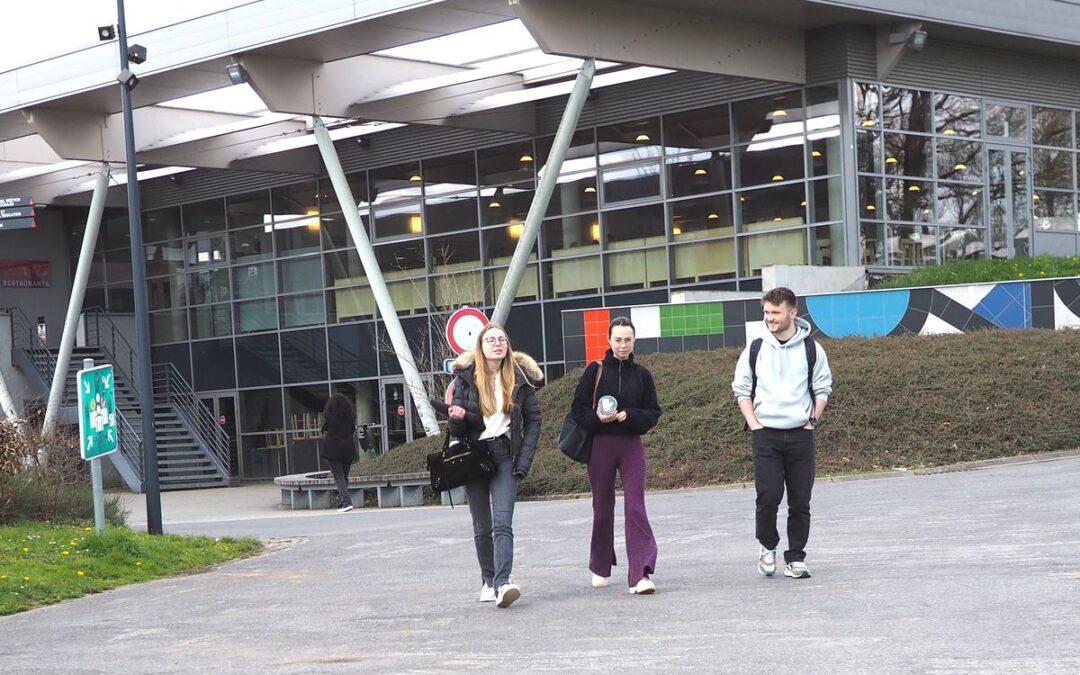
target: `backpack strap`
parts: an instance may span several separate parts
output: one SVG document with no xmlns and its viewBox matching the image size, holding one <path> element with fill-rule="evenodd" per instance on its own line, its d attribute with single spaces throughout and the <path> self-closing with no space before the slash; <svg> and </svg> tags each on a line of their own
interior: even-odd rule
<svg viewBox="0 0 1080 675">
<path fill-rule="evenodd" d="M 816 363 L 817 351 L 815 341 L 811 338 L 807 337 L 804 341 L 807 362 L 808 374 L 807 383 L 811 401 L 811 412 L 813 412 L 816 401 L 816 397 L 813 383 L 814 371 Z"/>
<path fill-rule="evenodd" d="M 752 378 L 752 386 L 750 395 L 750 399 L 754 400 L 756 393 L 757 379 L 756 366 L 756 362 L 763 343 L 763 338 L 757 338 L 750 343 L 749 358 L 749 362 Z"/>
</svg>

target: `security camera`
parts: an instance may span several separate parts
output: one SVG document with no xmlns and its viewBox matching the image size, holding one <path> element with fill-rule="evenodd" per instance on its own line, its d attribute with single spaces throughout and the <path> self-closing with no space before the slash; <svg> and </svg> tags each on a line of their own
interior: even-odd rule
<svg viewBox="0 0 1080 675">
<path fill-rule="evenodd" d="M 232 84 L 237 85 L 245 83 L 250 81 L 247 71 L 243 67 L 240 63 L 235 62 L 227 64 L 226 68 L 227 74 Z"/>
<path fill-rule="evenodd" d="M 139 79 L 130 70 L 126 69 L 121 70 L 116 79 L 119 82 L 131 92 L 139 84 Z"/>
<path fill-rule="evenodd" d="M 116 35 L 115 27 L 111 25 L 106 26 L 101 26 L 97 28 L 98 34 L 99 41 L 109 41 L 115 39 Z"/>
<path fill-rule="evenodd" d="M 141 64 L 145 62 L 147 58 L 147 50 L 144 46 L 137 44 L 133 44 L 128 47 L 128 58 L 131 63 L 137 64 Z"/>
</svg>

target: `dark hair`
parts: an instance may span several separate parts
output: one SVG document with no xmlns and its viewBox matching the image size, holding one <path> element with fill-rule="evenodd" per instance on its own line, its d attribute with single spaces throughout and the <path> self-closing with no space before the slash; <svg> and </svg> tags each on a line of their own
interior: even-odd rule
<svg viewBox="0 0 1080 675">
<path fill-rule="evenodd" d="M 791 307 L 797 307 L 797 298 L 795 294 L 791 289 L 784 287 L 776 287 L 765 293 L 761 300 L 763 304 L 767 302 L 768 304 L 779 305 L 786 303 Z"/>
<path fill-rule="evenodd" d="M 636 330 L 631 320 L 627 317 L 619 316 L 611 320 L 607 333 L 608 337 L 611 337 L 612 330 L 616 327 L 630 327 L 636 336 Z"/>
<path fill-rule="evenodd" d="M 342 423 L 346 426 L 350 427 L 355 426 L 356 414 L 353 404 L 347 397 L 340 393 L 336 393 L 327 401 L 324 411 L 325 419 L 327 423 Z"/>
</svg>

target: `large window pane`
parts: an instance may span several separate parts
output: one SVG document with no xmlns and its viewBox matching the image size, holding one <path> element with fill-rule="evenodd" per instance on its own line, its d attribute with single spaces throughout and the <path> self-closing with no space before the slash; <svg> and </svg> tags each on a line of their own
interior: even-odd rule
<svg viewBox="0 0 1080 675">
<path fill-rule="evenodd" d="M 281 383 L 280 371 L 278 339 L 277 334 L 271 334 L 237 337 L 235 344 L 239 387 L 261 386 Z M 273 429 L 280 429 L 280 390 L 262 390 L 271 402 L 259 405 L 264 411 L 264 415 L 276 409 L 276 424 L 264 426 L 249 426 L 245 424 L 245 431 L 267 431 Z M 274 409 L 269 408 L 275 399 L 277 404 Z"/>
<path fill-rule="evenodd" d="M 882 87 L 882 108 L 884 124 L 887 128 L 928 133 L 931 131 L 932 105 L 932 97 L 931 92 L 892 87 Z"/>
<path fill-rule="evenodd" d="M 895 179 L 887 179 L 885 189 L 888 219 L 896 221 L 933 222 L 933 182 Z"/>
<path fill-rule="evenodd" d="M 1035 148 L 1032 153 L 1034 173 L 1034 183 L 1036 187 L 1043 187 L 1067 189 L 1072 189 L 1073 183 L 1073 152 L 1066 150 L 1052 150 L 1040 148 Z"/>
<path fill-rule="evenodd" d="M 215 236 L 188 242 L 187 247 L 187 263 L 189 267 L 213 264 L 222 264 L 226 262 L 226 236 Z"/>
<path fill-rule="evenodd" d="M 321 433 L 322 417 L 329 394 L 327 384 L 317 385 L 294 386 L 285 388 L 286 418 L 287 430 L 317 433 Z"/>
<path fill-rule="evenodd" d="M 803 178 L 805 174 L 804 146 L 801 138 L 792 138 L 772 144 L 760 143 L 738 148 L 736 154 L 738 178 L 740 186 L 749 186 Z"/>
<path fill-rule="evenodd" d="M 320 216 L 320 227 L 323 249 L 327 250 L 347 248 L 355 250 L 355 244 L 344 215 L 339 213 Z M 366 209 L 360 214 L 361 226 L 370 240 L 372 238 L 371 221 L 370 214 Z"/>
<path fill-rule="evenodd" d="M 269 224 L 272 220 L 269 192 L 264 189 L 243 194 L 226 197 L 226 210 L 227 222 L 230 229 L 248 226 Z"/>
<path fill-rule="evenodd" d="M 207 305 L 191 308 L 189 312 L 191 323 L 192 339 L 226 336 L 232 334 L 232 327 L 231 306 L 227 304 Z"/>
<path fill-rule="evenodd" d="M 183 269 L 184 255 L 181 241 L 171 241 L 145 246 L 147 275 L 152 276 L 172 273 Z M 90 283 L 95 282 L 92 268 Z M 97 281 L 104 280 L 102 275 Z"/>
<path fill-rule="evenodd" d="M 812 265 L 837 266 L 845 264 L 846 257 L 845 246 L 845 227 L 842 221 L 810 228 Z"/>
<path fill-rule="evenodd" d="M 602 221 L 608 249 L 620 249 L 665 243 L 664 210 L 662 204 L 603 212 Z"/>
<path fill-rule="evenodd" d="M 238 263 L 247 263 L 271 259 L 273 255 L 272 237 L 266 226 L 262 226 L 229 233 L 230 246 L 233 262 Z"/>
<path fill-rule="evenodd" d="M 272 213 L 274 221 L 279 223 L 284 221 L 308 218 L 319 215 L 318 194 L 317 182 L 313 180 L 281 187 L 271 188 Z"/>
<path fill-rule="evenodd" d="M 185 289 L 185 281 L 183 275 L 166 276 L 147 280 L 147 302 L 149 310 L 178 308 L 186 306 Z"/>
<path fill-rule="evenodd" d="M 911 267 L 923 266 L 936 264 L 936 236 L 933 228 L 926 226 L 898 225 L 889 225 L 888 230 L 888 255 L 889 265 Z"/>
<path fill-rule="evenodd" d="M 561 257 L 599 252 L 600 228 L 598 215 L 594 213 L 581 214 L 545 221 L 542 226 L 543 236 L 544 257 Z"/>
<path fill-rule="evenodd" d="M 376 237 L 380 239 L 393 238 L 423 234 L 423 222 L 420 202 L 395 202 L 390 204 L 375 207 L 375 229 Z"/>
<path fill-rule="evenodd" d="M 282 407 L 282 392 L 280 388 L 246 390 L 240 393 L 240 399 L 242 426 L 245 432 L 255 432 L 276 431 L 284 429 L 284 419 Z M 237 349 L 238 359 L 241 349 L 238 341 Z M 276 354 L 276 336 L 274 336 L 275 348 Z M 262 340 L 262 335 L 257 338 Z"/>
<path fill-rule="evenodd" d="M 485 186 L 503 185 L 533 178 L 535 161 L 534 152 L 531 140 L 507 145 L 481 149 L 477 151 L 479 184 Z"/>
<path fill-rule="evenodd" d="M 421 277 L 388 283 L 388 292 L 397 310 L 401 314 L 423 313 L 429 310 L 429 297 L 427 281 L 427 277 Z"/>
<path fill-rule="evenodd" d="M 817 176 L 838 175 L 842 173 L 842 148 L 839 130 L 834 130 L 808 134 L 810 149 L 811 176 Z"/>
<path fill-rule="evenodd" d="M 636 166 L 624 166 L 617 168 L 608 168 L 604 171 L 602 180 L 604 185 L 604 204 L 656 197 L 660 197 L 660 164 L 654 162 L 649 164 L 640 164 Z"/>
<path fill-rule="evenodd" d="M 189 296 L 190 304 L 199 304 L 225 302 L 231 299 L 229 271 L 226 267 L 218 269 L 196 272 L 189 275 Z"/>
<path fill-rule="evenodd" d="M 487 226 L 515 222 L 522 222 L 526 219 L 534 194 L 534 190 L 531 183 L 493 188 L 486 188 L 481 191 L 480 205 L 482 225 Z"/>
<path fill-rule="evenodd" d="M 235 371 L 233 341 L 228 339 L 192 342 L 192 351 L 194 387 L 197 391 L 209 391 L 227 389 L 233 389 L 235 385 Z"/>
<path fill-rule="evenodd" d="M 858 179 L 859 191 L 860 215 L 865 218 L 872 219 L 883 219 L 884 215 L 882 189 L 882 182 L 880 179 L 868 177 L 861 177 Z"/>
<path fill-rule="evenodd" d="M 550 201 L 545 215 L 550 216 L 596 210 L 598 202 L 597 179 L 595 170 L 586 173 L 571 175 L 560 175 Z"/>
<path fill-rule="evenodd" d="M 181 234 L 181 222 L 180 207 L 172 207 L 144 212 L 142 218 L 144 237 L 145 242 L 154 242 L 169 239 L 179 238 Z"/>
<path fill-rule="evenodd" d="M 842 180 L 839 176 L 827 179 L 817 180 L 810 183 L 808 211 L 810 215 L 810 222 L 822 222 L 843 220 L 844 209 Z"/>
<path fill-rule="evenodd" d="M 535 263 L 527 267 L 515 296 L 515 301 L 528 301 L 540 299 L 538 267 Z M 486 290 L 488 297 L 484 299 L 489 305 L 493 305 L 506 279 L 507 268 L 500 268 L 488 272 L 491 283 Z"/>
<path fill-rule="evenodd" d="M 374 248 L 377 261 L 384 276 L 387 280 L 416 276 L 422 276 L 426 274 L 424 244 L 422 239 L 404 242 L 380 245 Z"/>
<path fill-rule="evenodd" d="M 739 237 L 743 276 L 759 276 L 764 266 L 779 264 L 803 265 L 807 263 L 807 232 L 805 228 Z"/>
<path fill-rule="evenodd" d="M 713 192 L 731 189 L 732 184 L 730 151 L 716 150 L 696 153 L 668 159 L 667 163 L 669 196 L 676 197 Z"/>
<path fill-rule="evenodd" d="M 976 137 L 981 135 L 981 103 L 979 99 L 966 97 L 950 94 L 937 94 L 935 101 L 935 129 L 937 133 L 947 136 L 955 136 Z"/>
<path fill-rule="evenodd" d="M 434 308 L 441 310 L 456 308 L 462 305 L 477 305 L 483 302 L 484 292 L 481 271 L 473 271 L 432 277 L 432 281 L 434 296 Z"/>
<path fill-rule="evenodd" d="M 238 333 L 254 332 L 274 329 L 278 328 L 277 319 L 277 302 L 272 298 L 267 299 L 235 303 L 235 310 L 236 328 Z"/>
<path fill-rule="evenodd" d="M 158 312 L 149 314 L 150 334 L 152 342 L 157 343 L 177 342 L 188 339 L 187 314 L 185 310 L 173 310 L 175 311 Z"/>
<path fill-rule="evenodd" d="M 880 126 L 880 92 L 877 84 L 856 82 L 854 87 L 855 120 L 858 127 L 864 128 Z"/>
<path fill-rule="evenodd" d="M 481 234 L 485 266 L 493 266 L 508 265 L 516 249 L 525 227 L 521 224 L 514 224 L 508 226 L 484 229 Z M 528 260 L 535 260 L 537 256 L 537 247 L 535 242 Z"/>
<path fill-rule="evenodd" d="M 246 435 L 241 438 L 241 456 L 243 477 L 251 479 L 264 478 L 271 478 L 285 474 L 288 470 L 285 460 L 284 439 L 281 434 L 257 434 L 255 435 Z"/>
<path fill-rule="evenodd" d="M 326 302 L 328 323 L 336 323 L 373 318 L 375 311 L 375 305 L 373 293 L 369 286 L 356 286 L 352 287 L 331 290 L 326 293 Z"/>
<path fill-rule="evenodd" d="M 801 134 L 804 130 L 801 91 L 792 92 L 736 102 L 731 105 L 737 143 L 743 143 L 752 141 L 761 142 L 794 134 Z"/>
<path fill-rule="evenodd" d="M 478 238 L 475 231 L 461 234 L 442 237 L 434 237 L 428 240 L 428 249 L 433 271 L 437 273 L 457 272 L 477 269 L 477 263 L 480 259 L 480 250 Z"/>
<path fill-rule="evenodd" d="M 1074 206 L 1073 193 L 1047 190 L 1036 189 L 1032 197 L 1036 231 L 1077 232 L 1077 223 Z"/>
<path fill-rule="evenodd" d="M 319 201 L 320 213 L 325 215 L 343 211 L 335 190 L 330 180 L 325 178 L 318 181 Z M 355 202 L 355 207 L 359 209 L 366 209 L 369 205 L 367 174 L 363 171 L 346 175 L 346 179 Z"/>
<path fill-rule="evenodd" d="M 836 127 L 840 126 L 839 95 L 839 87 L 835 84 L 829 84 L 806 89 L 807 127 L 808 132 Z"/>
<path fill-rule="evenodd" d="M 1025 108 L 1006 105 L 987 103 L 986 108 L 986 127 L 988 136 L 1011 138 L 1022 141 L 1026 140 L 1028 127 L 1027 112 Z"/>
<path fill-rule="evenodd" d="M 366 282 L 366 277 L 358 253 L 354 250 L 346 250 L 324 254 L 324 264 L 326 279 L 326 285 L 330 287 L 345 286 Z"/>
<path fill-rule="evenodd" d="M 674 202 L 670 203 L 672 239 L 676 241 L 685 241 L 710 238 L 734 234 L 730 194 Z"/>
<path fill-rule="evenodd" d="M 233 269 L 234 292 L 237 299 L 253 298 L 274 294 L 276 286 L 274 268 L 273 263 L 261 263 L 261 264 L 238 266 Z"/>
<path fill-rule="evenodd" d="M 713 107 L 666 115 L 664 117 L 664 132 L 666 148 L 669 153 L 679 153 L 693 149 L 703 150 L 731 145 L 729 108 L 727 104 L 721 104 Z"/>
<path fill-rule="evenodd" d="M 660 156 L 661 152 L 660 139 L 660 118 L 650 118 L 648 119 L 622 123 L 600 127 L 596 130 L 599 159 L 601 166 L 632 162 Z"/>
<path fill-rule="evenodd" d="M 941 182 L 937 187 L 937 221 L 950 224 L 963 224 L 980 225 L 984 224 L 983 215 L 983 197 L 981 188 L 975 186 Z"/>
<path fill-rule="evenodd" d="M 939 178 L 982 183 L 982 143 L 962 140 L 938 140 L 937 145 L 937 174 Z"/>
<path fill-rule="evenodd" d="M 320 324 L 325 323 L 324 297 L 322 291 L 315 293 L 287 296 L 280 297 L 281 327 L 286 328 Z"/>
<path fill-rule="evenodd" d="M 280 332 L 282 362 L 284 371 L 283 376 L 285 382 L 300 382 L 323 381 L 327 379 L 326 344 L 325 329 L 318 329 Z"/>
<path fill-rule="evenodd" d="M 328 328 L 328 345 L 330 360 L 330 379 L 337 379 L 374 376 L 378 374 L 377 369 L 378 360 L 376 351 L 375 326 L 373 322 Z"/>
<path fill-rule="evenodd" d="M 309 256 L 309 257 L 284 260 L 278 263 L 280 277 L 279 286 L 281 293 L 289 293 L 319 289 L 323 286 L 323 275 L 320 256 Z"/>
<path fill-rule="evenodd" d="M 807 202 L 803 183 L 796 183 L 761 189 L 739 192 L 740 222 L 742 232 L 794 225 L 800 225 L 806 223 L 806 208 Z"/>
<path fill-rule="evenodd" d="M 592 257 L 574 258 L 563 260 L 555 260 L 544 265 L 546 297 L 553 298 L 567 297 L 578 295 L 590 295 L 600 293 L 602 288 L 602 276 L 601 261 L 599 256 Z"/>
<path fill-rule="evenodd" d="M 426 190 L 428 194 L 440 194 L 458 191 L 476 186 L 477 177 L 476 173 L 477 169 L 473 153 L 469 152 L 423 160 L 423 176 Z"/>
<path fill-rule="evenodd" d="M 860 226 L 860 239 L 861 261 L 862 265 L 884 266 L 886 262 L 885 253 L 885 240 L 884 227 L 883 223 L 863 222 Z"/>
<path fill-rule="evenodd" d="M 980 228 L 951 228 L 941 227 L 937 229 L 938 235 L 938 247 L 941 252 L 942 262 L 957 260 L 978 259 L 985 259 L 985 230 Z"/>
<path fill-rule="evenodd" d="M 735 239 L 722 239 L 672 247 L 674 266 L 672 283 L 676 284 L 697 283 L 735 277 Z"/>
<path fill-rule="evenodd" d="M 433 234 L 476 228 L 478 221 L 477 202 L 478 192 L 474 190 L 461 193 L 432 196 L 429 188 L 428 197 L 425 203 L 425 209 L 427 232 Z"/>
<path fill-rule="evenodd" d="M 132 269 L 130 247 L 116 250 L 106 251 L 104 255 L 107 283 L 130 282 L 132 279 Z"/>
<path fill-rule="evenodd" d="M 932 141 L 930 137 L 905 134 L 885 134 L 885 172 L 889 174 L 923 177 L 931 177 L 933 169 L 932 164 Z"/>
<path fill-rule="evenodd" d="M 579 129 L 573 136 L 559 174 L 567 174 L 596 169 L 596 148 L 593 129 Z M 546 137 L 536 141 L 538 176 L 541 176 L 547 163 L 554 137 Z"/>
<path fill-rule="evenodd" d="M 668 269 L 667 252 L 665 248 L 661 247 L 605 255 L 604 259 L 607 269 L 607 290 L 613 292 L 663 286 L 668 284 Z"/>
<path fill-rule="evenodd" d="M 223 230 L 226 226 L 224 200 L 219 198 L 200 202 L 182 205 L 181 209 L 184 234 L 190 236 Z"/>
<path fill-rule="evenodd" d="M 881 132 L 872 130 L 858 130 L 857 135 L 857 167 L 859 172 L 882 173 L 881 158 L 882 136 Z"/>
<path fill-rule="evenodd" d="M 1032 106 L 1032 143 L 1038 145 L 1045 145 L 1061 147 L 1073 147 L 1072 112 L 1065 110 Z"/>
<path fill-rule="evenodd" d="M 320 219 L 314 215 L 303 219 L 284 222 L 275 222 L 274 226 L 278 255 L 283 256 L 318 252 L 320 248 Z"/>
</svg>

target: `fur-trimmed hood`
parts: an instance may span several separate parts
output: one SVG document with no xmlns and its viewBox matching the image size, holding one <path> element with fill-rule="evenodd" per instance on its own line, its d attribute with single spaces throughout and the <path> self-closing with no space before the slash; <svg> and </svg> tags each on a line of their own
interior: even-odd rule
<svg viewBox="0 0 1080 675">
<path fill-rule="evenodd" d="M 532 386 L 541 383 L 544 379 L 543 371 L 537 362 L 530 356 L 523 352 L 515 351 L 512 352 L 515 363 L 519 372 L 527 378 Z M 470 350 L 463 353 L 455 360 L 452 369 L 455 373 L 461 373 L 475 366 L 474 352 Z"/>
</svg>

